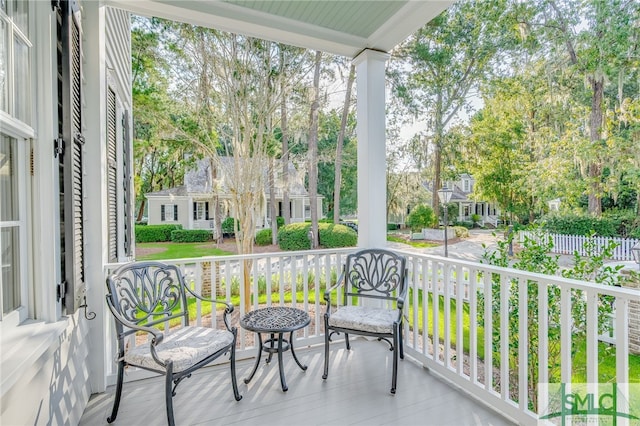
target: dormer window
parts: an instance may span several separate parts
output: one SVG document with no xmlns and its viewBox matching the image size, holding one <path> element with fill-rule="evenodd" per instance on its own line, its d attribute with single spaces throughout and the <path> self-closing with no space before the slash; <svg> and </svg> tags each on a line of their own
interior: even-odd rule
<svg viewBox="0 0 640 426">
<path fill-rule="evenodd" d="M 469 179 L 464 179 L 463 182 L 463 191 L 467 193 L 467 192 L 471 192 L 471 188 L 470 181 Z"/>
</svg>

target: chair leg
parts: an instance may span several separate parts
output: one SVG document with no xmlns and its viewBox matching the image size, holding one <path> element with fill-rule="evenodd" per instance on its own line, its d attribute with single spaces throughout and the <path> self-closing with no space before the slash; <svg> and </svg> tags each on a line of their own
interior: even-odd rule
<svg viewBox="0 0 640 426">
<path fill-rule="evenodd" d="M 403 325 L 401 322 L 399 325 L 399 339 L 400 359 L 404 359 L 403 340 Z"/>
<path fill-rule="evenodd" d="M 328 374 L 329 353 L 329 349 L 330 333 L 327 322 L 328 322 L 326 316 L 325 319 L 325 333 L 324 338 L 325 342 L 324 355 L 324 370 L 322 378 L 327 380 Z"/>
<path fill-rule="evenodd" d="M 391 393 L 394 394 L 396 393 L 397 378 L 398 356 L 398 334 L 397 329 L 395 333 L 394 331 L 394 338 L 393 336 L 394 341 L 393 360 L 393 365 L 392 382 Z"/>
<path fill-rule="evenodd" d="M 234 335 L 234 340 L 232 344 L 230 356 L 230 364 L 231 372 L 232 384 L 234 395 L 236 401 L 241 401 L 242 397 L 239 393 L 237 384 L 236 371 L 236 360 L 235 358 L 236 340 Z"/>
<path fill-rule="evenodd" d="M 349 340 L 349 336 L 345 331 L 345 341 L 347 350 L 350 350 L 351 349 Z"/>
<path fill-rule="evenodd" d="M 171 361 L 167 363 L 167 369 L 165 379 L 165 398 L 167 417 L 167 421 L 169 426 L 175 426 L 175 421 L 174 417 L 172 400 L 173 396 L 173 392 L 172 388 L 173 382 L 173 362 Z"/>
<path fill-rule="evenodd" d="M 124 363 L 122 359 L 118 364 L 117 383 L 116 387 L 114 404 L 113 406 L 111 415 L 107 419 L 107 423 L 112 423 L 116 419 L 120 403 L 123 385 Z"/>
</svg>

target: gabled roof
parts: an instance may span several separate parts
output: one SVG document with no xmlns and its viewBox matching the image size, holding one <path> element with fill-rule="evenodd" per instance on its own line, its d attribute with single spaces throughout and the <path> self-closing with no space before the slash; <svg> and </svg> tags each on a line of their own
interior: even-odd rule
<svg viewBox="0 0 640 426">
<path fill-rule="evenodd" d="M 154 16 L 245 35 L 353 58 L 366 49 L 388 52 L 452 4 L 451 0 L 243 0 L 181 0 L 104 0 L 106 5 L 122 8 L 144 16 Z"/>
<path fill-rule="evenodd" d="M 185 173 L 184 180 L 184 185 L 160 191 L 144 194 L 147 196 L 157 197 L 168 196 L 180 196 L 207 195 L 212 193 L 211 170 L 211 162 L 209 158 L 197 160 L 195 168 Z M 304 178 L 291 161 L 289 163 L 289 196 L 308 196 L 308 192 L 304 186 Z M 229 157 L 221 157 L 216 160 L 221 166 L 218 175 L 219 182 L 216 183 L 222 194 L 228 192 L 227 188 L 228 183 L 223 175 L 224 171 L 228 171 L 233 170 L 234 165 L 233 158 Z M 283 186 L 281 180 L 276 180 L 275 186 L 277 195 L 282 194 Z M 263 179 L 265 183 L 264 192 L 268 197 L 269 191 L 268 182 L 266 178 L 267 168 L 265 165 L 264 170 L 265 177 Z"/>
<path fill-rule="evenodd" d="M 145 196 L 150 197 L 170 197 L 172 196 L 177 197 L 188 196 L 188 192 L 185 185 L 167 189 L 148 193 L 145 194 Z"/>
</svg>

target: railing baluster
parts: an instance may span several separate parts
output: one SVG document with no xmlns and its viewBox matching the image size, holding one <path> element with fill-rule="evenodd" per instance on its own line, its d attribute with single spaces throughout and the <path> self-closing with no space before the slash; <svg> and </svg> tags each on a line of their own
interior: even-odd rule
<svg viewBox="0 0 640 426">
<path fill-rule="evenodd" d="M 492 273 L 486 270 L 483 273 L 484 284 L 483 288 L 485 300 L 484 301 L 484 318 L 485 330 L 484 335 L 485 375 L 485 389 L 491 392 L 494 390 L 493 381 L 493 316 L 493 280 Z"/>
<path fill-rule="evenodd" d="M 547 283 L 541 280 L 538 284 L 538 367 L 538 371 L 539 383 L 549 383 L 548 363 L 549 349 L 548 343 L 549 337 L 548 333 L 549 309 L 548 301 L 549 303 L 549 287 Z"/>
<path fill-rule="evenodd" d="M 455 290 L 456 288 L 456 325 L 455 329 L 456 341 L 456 370 L 459 375 L 464 375 L 464 342 L 463 319 L 463 298 L 465 290 L 463 267 L 459 264 L 456 269 Z"/>
<path fill-rule="evenodd" d="M 572 332 L 573 324 L 571 312 L 571 289 L 567 287 L 561 289 L 561 325 L 560 323 L 561 355 L 562 362 L 561 371 L 561 383 L 570 383 L 572 376 L 571 348 L 572 344 Z"/>
<path fill-rule="evenodd" d="M 444 344 L 444 363 L 447 368 L 451 368 L 451 332 L 450 328 L 451 314 L 451 304 L 450 295 L 451 285 L 449 265 L 446 263 L 443 264 L 443 288 L 444 310 L 444 322 L 443 326 L 444 332 L 443 338 Z"/>
<path fill-rule="evenodd" d="M 272 284 L 273 278 L 272 265 L 273 257 L 269 256 L 266 261 L 266 268 L 265 266 L 266 274 L 266 284 L 265 288 L 266 298 L 266 304 L 269 308 L 272 304 Z"/>
<path fill-rule="evenodd" d="M 469 268 L 469 293 L 468 297 L 469 303 L 469 314 L 470 318 L 469 341 L 470 376 L 472 383 L 477 384 L 478 382 L 478 348 L 477 333 L 478 329 L 477 306 L 477 285 L 478 271 L 474 268 Z"/>
<path fill-rule="evenodd" d="M 501 377 L 500 381 L 501 397 L 505 401 L 510 399 L 509 392 L 510 375 L 509 366 L 509 332 L 508 328 L 509 314 L 509 301 L 511 282 L 511 277 L 502 275 L 500 277 L 500 307 L 501 311 L 500 318 L 500 371 Z"/>
<path fill-rule="evenodd" d="M 598 324 L 598 294 L 593 290 L 587 290 L 586 298 L 587 302 L 586 317 L 586 340 L 587 383 L 596 383 L 598 380 Z"/>
<path fill-rule="evenodd" d="M 526 279 L 518 277 L 518 319 L 519 325 L 518 348 L 518 386 L 519 404 L 520 410 L 524 410 L 528 408 L 528 393 L 529 381 L 528 372 L 529 358 L 528 354 L 529 350 L 529 336 L 528 293 L 528 283 Z"/>
<path fill-rule="evenodd" d="M 315 301 L 314 305 L 315 321 L 315 326 L 314 335 L 319 335 L 321 322 L 320 317 L 320 308 L 321 294 L 320 290 L 321 284 L 321 275 L 322 271 L 321 266 L 322 260 L 330 256 L 326 255 L 316 256 L 316 260 L 314 263 L 314 291 Z"/>
<path fill-rule="evenodd" d="M 410 304 L 413 308 L 413 312 L 412 319 L 413 325 L 412 341 L 414 342 L 414 346 L 419 347 L 417 343 L 420 339 L 419 322 L 419 296 L 420 292 L 419 277 L 419 263 L 412 257 L 411 265 L 412 267 L 410 276 L 408 280 L 409 284 L 409 290 L 411 290 L 411 299 Z M 407 300 L 405 311 L 408 315 L 409 300 Z M 423 321 L 423 329 L 425 324 Z"/>
<path fill-rule="evenodd" d="M 429 261 L 423 258 L 421 261 L 421 274 L 419 282 L 414 278 L 415 287 L 420 289 L 422 292 L 422 301 L 423 313 L 422 317 L 423 325 L 423 330 L 422 334 L 423 342 L 423 348 L 422 353 L 426 356 L 429 352 L 429 331 L 428 327 L 429 313 L 429 304 L 428 302 L 429 298 L 428 279 L 429 281 L 428 269 Z M 417 262 L 417 259 L 413 260 Z"/>
<path fill-rule="evenodd" d="M 432 342 L 433 346 L 433 358 L 436 363 L 440 362 L 439 356 L 440 354 L 439 331 L 439 289 L 438 291 L 439 284 L 438 279 L 440 267 L 440 262 L 433 260 L 431 261 L 432 277 L 432 307 L 433 305 L 432 314 L 432 328 L 433 326 L 432 334 L 433 338 Z"/>
</svg>

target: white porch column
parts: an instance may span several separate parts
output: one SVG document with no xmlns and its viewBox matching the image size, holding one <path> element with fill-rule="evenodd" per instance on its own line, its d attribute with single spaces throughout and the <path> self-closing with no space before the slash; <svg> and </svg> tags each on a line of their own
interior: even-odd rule
<svg viewBox="0 0 640 426">
<path fill-rule="evenodd" d="M 358 223 L 359 227 L 358 244 L 359 248 L 380 248 L 386 246 L 386 158 L 385 145 L 386 141 L 385 104 L 385 63 L 390 54 L 371 50 L 364 50 L 353 61 L 356 67 L 357 103 L 358 177 Z"/>
<path fill-rule="evenodd" d="M 107 197 L 106 184 L 106 106 L 105 95 L 106 91 L 105 40 L 105 8 L 101 2 L 85 1 L 83 5 L 83 40 L 84 112 L 84 133 L 86 141 L 84 145 L 84 220 L 85 242 L 85 280 L 87 287 L 87 299 L 89 310 L 96 313 L 96 318 L 89 322 L 89 351 L 90 369 L 89 376 L 92 392 L 103 392 L 106 387 L 107 366 L 113 363 L 114 351 L 107 352 L 107 338 L 113 319 L 106 309 L 104 265 L 108 262 L 108 245 L 109 239 L 106 212 Z"/>
</svg>

